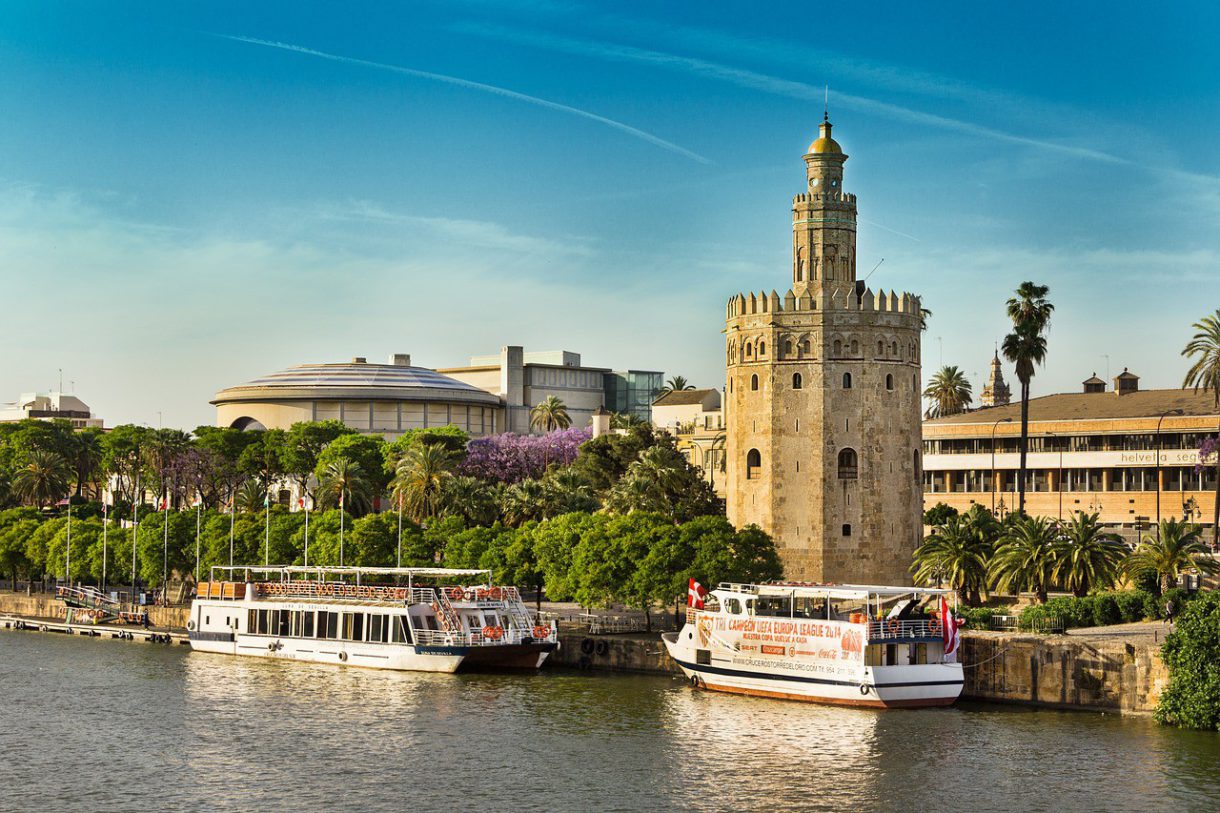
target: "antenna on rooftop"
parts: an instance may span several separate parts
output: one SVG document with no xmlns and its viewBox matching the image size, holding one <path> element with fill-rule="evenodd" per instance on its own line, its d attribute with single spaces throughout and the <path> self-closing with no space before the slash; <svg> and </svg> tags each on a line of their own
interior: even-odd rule
<svg viewBox="0 0 1220 813">
<path fill-rule="evenodd" d="M 824 121 L 828 122 L 828 97 L 829 99 L 828 83 L 825 87 L 825 94 L 824 117 Z"/>
</svg>

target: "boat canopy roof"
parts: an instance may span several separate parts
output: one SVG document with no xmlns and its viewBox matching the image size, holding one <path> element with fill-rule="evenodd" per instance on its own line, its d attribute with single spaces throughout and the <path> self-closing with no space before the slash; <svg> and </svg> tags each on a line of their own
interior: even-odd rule
<svg viewBox="0 0 1220 813">
<path fill-rule="evenodd" d="M 801 582 L 783 583 L 755 584 L 721 583 L 713 593 L 732 594 L 750 594 L 759 596 L 806 597 L 826 598 L 840 600 L 895 599 L 914 595 L 955 597 L 955 590 L 910 586 L 906 587 L 896 586 L 842 584 L 820 584 Z"/>
<path fill-rule="evenodd" d="M 450 578 L 475 577 L 490 582 L 492 571 L 485 569 L 438 568 L 412 567 L 351 567 L 278 565 L 217 566 L 210 568 L 214 572 L 228 572 L 231 579 L 237 574 L 242 574 L 243 578 L 255 575 L 261 575 L 265 578 L 278 576 L 282 581 L 297 576 L 311 576 L 319 578 L 350 576 L 361 577 L 370 575 L 415 578 Z"/>
</svg>

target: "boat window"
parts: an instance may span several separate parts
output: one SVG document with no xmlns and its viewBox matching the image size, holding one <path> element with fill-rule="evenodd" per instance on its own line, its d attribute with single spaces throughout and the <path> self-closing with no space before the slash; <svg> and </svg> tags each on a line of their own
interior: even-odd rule
<svg viewBox="0 0 1220 813">
<path fill-rule="evenodd" d="M 248 632 L 253 633 L 257 633 L 257 611 L 253 609 L 248 611 L 247 628 Z"/>
<path fill-rule="evenodd" d="M 315 631 L 315 627 L 314 623 L 315 619 L 315 613 L 312 611 L 308 611 L 304 613 L 302 632 L 302 636 L 308 638 L 314 637 Z"/>
<path fill-rule="evenodd" d="M 792 613 L 792 601 L 789 597 L 770 596 L 759 598 L 755 604 L 755 615 L 789 617 Z"/>
<path fill-rule="evenodd" d="M 343 613 L 343 639 L 351 641 L 363 641 L 364 623 L 364 614 L 360 613 Z"/>
<path fill-rule="evenodd" d="M 468 628 L 473 631 L 480 630 L 482 626 L 479 614 L 470 614 L 466 616 Z"/>
<path fill-rule="evenodd" d="M 291 637 L 301 637 L 301 632 L 303 624 L 303 617 L 304 613 L 301 611 L 293 611 L 291 614 L 291 618 L 290 633 Z"/>
<path fill-rule="evenodd" d="M 257 634 L 269 634 L 270 627 L 269 624 L 269 610 L 258 610 L 258 621 Z"/>
<path fill-rule="evenodd" d="M 276 630 L 276 635 L 285 637 L 289 636 L 290 624 L 290 612 L 286 610 L 277 611 L 278 616 Z"/>
<path fill-rule="evenodd" d="M 318 628 L 317 633 L 319 638 L 326 639 L 334 639 L 338 638 L 338 631 L 339 613 L 327 611 L 320 611 L 317 626 Z"/>
<path fill-rule="evenodd" d="M 383 623 L 385 616 L 378 614 L 371 614 L 369 617 L 369 641 L 374 642 L 382 642 L 382 636 L 384 628 Z"/>
<path fill-rule="evenodd" d="M 496 613 L 492 612 L 485 613 L 486 625 L 494 627 L 500 626 L 500 622 L 498 617 Z"/>
<path fill-rule="evenodd" d="M 734 614 L 741 614 L 743 613 L 741 602 L 736 598 L 730 598 L 726 600 L 726 608 L 729 613 Z"/>
</svg>

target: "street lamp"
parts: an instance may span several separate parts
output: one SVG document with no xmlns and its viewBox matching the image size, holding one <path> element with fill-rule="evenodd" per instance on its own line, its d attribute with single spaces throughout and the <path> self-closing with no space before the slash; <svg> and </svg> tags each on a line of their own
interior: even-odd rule
<svg viewBox="0 0 1220 813">
<path fill-rule="evenodd" d="M 1161 519 L 1161 493 L 1162 489 L 1161 478 L 1161 459 L 1162 455 L 1161 426 L 1165 417 L 1172 415 L 1180 415 L 1184 414 L 1182 409 L 1176 408 L 1162 413 L 1159 418 L 1156 429 L 1156 518 L 1158 539 Z"/>
<path fill-rule="evenodd" d="M 1062 521 L 1063 507 L 1063 484 L 1062 480 L 1063 474 L 1063 444 L 1058 441 L 1067 439 L 1063 436 L 1059 436 L 1054 433 L 1046 432 L 1045 437 L 1055 438 L 1058 449 L 1059 457 L 1057 479 L 1056 483 L 1059 494 L 1058 503 L 1058 518 L 1060 522 Z"/>
<path fill-rule="evenodd" d="M 1012 421 L 1012 417 L 1007 417 L 996 420 L 993 424 L 991 432 L 991 498 L 991 511 L 994 517 L 996 510 L 996 492 L 997 486 L 996 482 L 995 455 L 995 434 L 999 423 Z"/>
</svg>

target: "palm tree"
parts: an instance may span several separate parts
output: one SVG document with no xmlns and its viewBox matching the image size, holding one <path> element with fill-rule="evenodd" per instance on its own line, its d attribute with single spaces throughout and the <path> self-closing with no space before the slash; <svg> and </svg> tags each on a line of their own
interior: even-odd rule
<svg viewBox="0 0 1220 813">
<path fill-rule="evenodd" d="M 371 497 L 371 485 L 359 463 L 345 458 L 340 458 L 327 464 L 322 473 L 318 493 L 320 504 L 324 506 L 338 506 L 354 512 L 364 509 Z"/>
<path fill-rule="evenodd" d="M 540 429 L 544 432 L 566 429 L 571 426 L 571 419 L 562 400 L 555 396 L 548 396 L 546 399 L 531 409 L 531 427 Z"/>
<path fill-rule="evenodd" d="M 392 491 L 396 504 L 400 503 L 407 516 L 415 522 L 420 523 L 441 513 L 446 484 L 453 475 L 455 460 L 451 452 L 440 444 L 415 444 L 408 448 L 399 461 L 392 484 Z"/>
<path fill-rule="evenodd" d="M 246 478 L 237 490 L 235 498 L 237 510 L 248 513 L 254 513 L 262 511 L 268 498 L 268 491 L 256 478 Z"/>
<path fill-rule="evenodd" d="M 980 593 L 987 583 L 987 559 L 992 551 L 965 516 L 953 516 L 931 533 L 916 551 L 911 569 L 916 584 L 945 583 L 958 592 L 959 600 L 968 605 L 980 604 Z"/>
<path fill-rule="evenodd" d="M 511 526 L 518 526 L 528 521 L 544 519 L 545 510 L 545 489 L 539 480 L 527 479 L 506 487 L 501 494 L 501 510 L 505 523 Z"/>
<path fill-rule="evenodd" d="M 690 384 L 684 376 L 678 375 L 673 375 L 660 390 L 659 395 L 664 395 L 671 392 L 691 390 L 695 389 L 694 385 Z"/>
<path fill-rule="evenodd" d="M 57 453 L 41 450 L 34 450 L 29 453 L 24 464 L 19 467 L 12 477 L 11 489 L 24 502 L 41 507 L 54 503 L 68 492 L 72 469 L 70 463 Z"/>
<path fill-rule="evenodd" d="M 1034 593 L 1039 603 L 1046 603 L 1049 586 L 1052 580 L 1058 561 L 1058 528 L 1050 518 L 1019 515 L 1006 528 L 989 566 L 989 573 L 996 588 L 1005 591 L 1029 591 Z"/>
<path fill-rule="evenodd" d="M 928 319 L 934 315 L 930 309 L 920 307 L 919 311 L 921 331 L 926 331 Z"/>
<path fill-rule="evenodd" d="M 1121 571 L 1128 550 L 1118 535 L 1105 531 L 1098 518 L 1098 513 L 1087 514 L 1078 510 L 1061 528 L 1060 548 L 1054 578 L 1078 597 L 1085 597 L 1091 589 L 1097 587 L 1112 587 Z"/>
<path fill-rule="evenodd" d="M 1215 405 L 1220 406 L 1220 309 L 1215 314 L 1205 317 L 1193 325 L 1197 332 L 1182 351 L 1183 356 L 1195 357 L 1194 362 L 1185 377 L 1183 387 L 1193 387 L 1196 392 L 1200 389 L 1213 391 Z M 1217 472 L 1216 496 L 1213 519 L 1213 545 L 1220 543 L 1220 452 L 1216 452 L 1214 462 Z"/>
<path fill-rule="evenodd" d="M 1014 326 L 1014 332 L 1005 337 L 1002 348 L 1007 359 L 1016 365 L 1016 373 L 1021 385 L 1021 432 L 1018 489 L 1019 493 L 1018 511 L 1023 513 L 1025 504 L 1026 470 L 1028 443 L 1028 416 L 1029 386 L 1034 373 L 1035 366 L 1044 363 L 1047 351 L 1047 343 L 1043 333 L 1049 324 L 1054 307 L 1046 298 L 1050 288 L 1026 280 L 1017 289 L 1014 297 L 1009 299 L 1006 307 L 1007 313 Z"/>
<path fill-rule="evenodd" d="M 1220 567 L 1201 539 L 1201 529 L 1195 524 L 1170 518 L 1162 520 L 1156 533 L 1147 533 L 1126 561 L 1126 572 L 1133 577 L 1153 572 L 1158 578 L 1158 585 L 1162 595 L 1174 584 L 1182 573 L 1193 570 L 1208 574 L 1220 571 Z"/>
<path fill-rule="evenodd" d="M 637 426 L 649 425 L 647 421 L 629 412 L 611 412 L 611 428 L 629 430 Z"/>
<path fill-rule="evenodd" d="M 944 366 L 933 376 L 922 395 L 931 402 L 926 414 L 927 417 L 934 418 L 958 414 L 966 410 L 972 401 L 972 386 L 957 366 Z"/>
<path fill-rule="evenodd" d="M 494 489 L 478 477 L 455 475 L 448 478 L 444 484 L 442 492 L 440 513 L 447 516 L 457 516 L 463 518 L 469 526 L 490 526 L 500 518 Z"/>
<path fill-rule="evenodd" d="M 549 471 L 541 480 L 544 496 L 546 518 L 569 513 L 597 511 L 599 505 L 591 486 L 584 476 L 570 466 Z"/>
<path fill-rule="evenodd" d="M 81 496 L 85 484 L 96 485 L 99 478 L 104 452 L 102 444 L 102 429 L 87 427 L 73 434 L 73 460 L 74 476 L 76 481 L 75 492 L 77 497 Z"/>
</svg>

